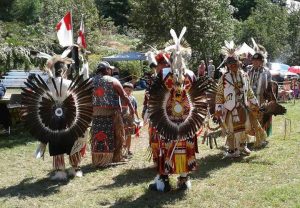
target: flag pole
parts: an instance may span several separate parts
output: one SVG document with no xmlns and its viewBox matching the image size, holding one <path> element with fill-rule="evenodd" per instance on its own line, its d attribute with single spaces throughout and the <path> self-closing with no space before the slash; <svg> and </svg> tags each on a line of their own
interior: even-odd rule
<svg viewBox="0 0 300 208">
<path fill-rule="evenodd" d="M 71 16 L 71 26 L 72 30 L 71 28 L 72 34 L 72 46 L 74 44 L 74 40 L 73 27 L 73 13 L 71 8 L 70 12 Z"/>
</svg>

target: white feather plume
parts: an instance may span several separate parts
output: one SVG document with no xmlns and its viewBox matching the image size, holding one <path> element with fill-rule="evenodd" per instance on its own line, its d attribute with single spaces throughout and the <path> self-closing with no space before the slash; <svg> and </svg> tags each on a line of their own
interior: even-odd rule
<svg viewBox="0 0 300 208">
<path fill-rule="evenodd" d="M 149 51 L 145 53 L 146 59 L 148 62 L 148 64 L 152 64 L 152 63 L 156 65 L 157 65 L 157 62 L 155 58 L 155 53 L 151 51 Z"/>
<path fill-rule="evenodd" d="M 178 39 L 179 43 L 186 32 L 187 28 L 185 27 L 183 27 L 183 28 Z"/>
<path fill-rule="evenodd" d="M 36 55 L 36 57 L 41 58 L 50 59 L 52 56 L 43 52 L 38 52 Z"/>
</svg>

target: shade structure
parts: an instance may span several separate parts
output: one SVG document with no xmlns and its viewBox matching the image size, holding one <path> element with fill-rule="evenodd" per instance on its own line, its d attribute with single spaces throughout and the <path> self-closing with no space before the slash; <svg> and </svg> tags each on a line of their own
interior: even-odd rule
<svg viewBox="0 0 300 208">
<path fill-rule="evenodd" d="M 255 54 L 255 50 L 253 49 L 248 45 L 244 42 L 240 48 L 238 50 L 238 54 L 249 54 L 253 55 Z"/>
<path fill-rule="evenodd" d="M 288 68 L 288 71 L 293 73 L 300 74 L 300 66 L 292 66 Z"/>
<path fill-rule="evenodd" d="M 103 58 L 103 61 L 113 62 L 126 61 L 141 61 L 146 60 L 146 58 L 145 53 L 137 52 L 127 52 L 123 53 L 106 57 Z"/>
</svg>

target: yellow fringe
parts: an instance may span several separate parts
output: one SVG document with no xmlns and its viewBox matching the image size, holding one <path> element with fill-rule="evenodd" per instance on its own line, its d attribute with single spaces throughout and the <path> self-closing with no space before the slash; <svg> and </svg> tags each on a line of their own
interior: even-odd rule
<svg viewBox="0 0 300 208">
<path fill-rule="evenodd" d="M 175 173 L 178 174 L 186 172 L 188 172 L 187 167 L 187 158 L 186 154 L 176 154 L 174 155 L 175 159 Z"/>
</svg>

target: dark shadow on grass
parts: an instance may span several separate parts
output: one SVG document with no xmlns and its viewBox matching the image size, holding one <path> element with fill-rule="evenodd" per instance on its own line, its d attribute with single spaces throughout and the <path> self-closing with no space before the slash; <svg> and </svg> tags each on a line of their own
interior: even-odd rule
<svg viewBox="0 0 300 208">
<path fill-rule="evenodd" d="M 117 167 L 122 165 L 126 165 L 128 163 L 120 162 L 118 163 L 113 163 L 105 167 L 96 167 L 91 164 L 86 164 L 88 165 L 81 166 L 81 171 L 82 169 L 83 174 L 88 174 L 93 172 L 100 171 L 104 170 L 108 168 Z"/>
<path fill-rule="evenodd" d="M 130 207 L 128 208 L 137 207 L 141 208 L 139 207 L 160 208 L 165 206 L 163 205 L 167 205 L 170 206 L 175 205 L 177 201 L 182 199 L 186 196 L 186 192 L 177 190 L 173 190 L 167 193 L 146 190 L 145 193 L 138 198 L 133 200 L 132 199 L 131 197 L 127 198 L 122 198 L 118 200 L 114 204 L 109 207 L 114 208 L 123 208 Z"/>
<path fill-rule="evenodd" d="M 59 192 L 59 188 L 60 186 L 68 184 L 69 180 L 63 181 L 52 181 L 48 178 L 46 178 L 40 179 L 35 181 L 34 178 L 30 177 L 32 178 L 26 178 L 22 180 L 19 184 L 15 185 L 5 188 L 1 188 L 0 191 L 0 197 L 17 197 L 21 199 L 23 199 L 27 197 L 33 197 L 31 198 L 38 197 L 46 197 L 55 193 Z"/>
<path fill-rule="evenodd" d="M 274 164 L 267 161 L 257 161 L 258 157 L 258 156 L 255 155 L 251 156 L 242 156 L 238 158 L 224 158 L 224 154 L 220 152 L 220 154 L 213 155 L 209 155 L 203 158 L 197 160 L 199 166 L 196 171 L 192 172 L 191 175 L 192 178 L 198 178 L 203 179 L 210 176 L 210 172 L 221 169 L 221 168 L 225 168 L 229 166 L 234 163 L 250 163 L 264 165 L 272 165 Z"/>
<path fill-rule="evenodd" d="M 149 168 L 135 169 L 129 169 L 120 174 L 113 178 L 114 182 L 115 183 L 101 186 L 99 187 L 104 189 L 108 188 L 112 188 L 121 187 L 125 185 L 137 185 L 143 183 L 147 181 L 151 181 L 155 177 L 156 173 L 157 173 L 155 168 L 147 167 Z"/>
<path fill-rule="evenodd" d="M 23 125 L 24 124 L 20 123 L 12 128 L 11 130 L 11 134 L 9 135 L 5 135 L 1 134 L 0 137 L 0 149 L 3 148 L 12 148 L 16 146 L 24 145 L 30 142 L 36 141 L 29 133 Z"/>
<path fill-rule="evenodd" d="M 259 157 L 256 155 L 252 156 L 250 156 L 245 158 L 241 161 L 239 162 L 243 163 L 256 164 L 261 165 L 265 165 L 272 166 L 274 163 L 267 161 L 259 161 Z"/>
<path fill-rule="evenodd" d="M 248 148 L 252 151 L 260 151 L 266 149 L 268 149 L 270 145 L 270 142 L 268 141 L 266 141 L 266 144 L 262 146 L 258 147 L 254 147 L 254 143 L 248 143 Z"/>
<path fill-rule="evenodd" d="M 218 153 L 220 154 L 210 155 L 209 155 L 203 158 L 197 160 L 198 165 L 199 165 L 196 171 L 192 172 L 191 175 L 192 178 L 198 178 L 203 179 L 210 176 L 210 172 L 224 168 L 228 167 L 229 166 L 233 163 L 238 163 L 247 160 L 248 162 L 256 158 L 254 157 L 252 157 L 252 158 L 248 156 L 246 157 L 242 156 L 238 158 L 224 158 L 224 154 L 222 153 Z"/>
</svg>

